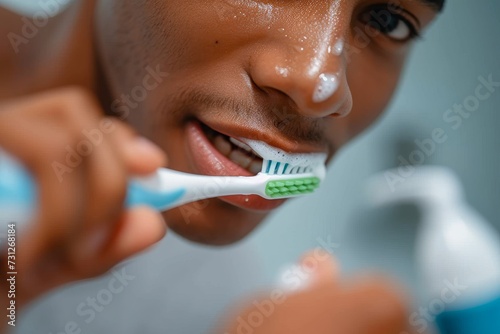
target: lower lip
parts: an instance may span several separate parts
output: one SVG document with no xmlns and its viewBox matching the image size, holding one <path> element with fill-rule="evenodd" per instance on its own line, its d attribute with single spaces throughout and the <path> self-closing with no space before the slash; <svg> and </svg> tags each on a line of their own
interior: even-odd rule
<svg viewBox="0 0 500 334">
<path fill-rule="evenodd" d="M 210 142 L 201 128 L 200 124 L 196 122 L 189 122 L 186 127 L 187 139 L 187 143 L 191 153 L 191 157 L 197 173 L 204 175 L 223 176 L 253 176 L 250 172 L 236 164 L 220 153 Z M 219 197 L 225 202 L 241 208 L 250 210 L 267 211 L 275 209 L 285 202 L 285 200 L 268 200 L 256 195 L 236 195 L 232 196 Z"/>
</svg>

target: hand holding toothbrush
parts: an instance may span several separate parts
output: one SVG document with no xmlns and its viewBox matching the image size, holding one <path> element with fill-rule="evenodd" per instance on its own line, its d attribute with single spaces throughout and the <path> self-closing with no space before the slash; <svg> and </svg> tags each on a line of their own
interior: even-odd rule
<svg viewBox="0 0 500 334">
<path fill-rule="evenodd" d="M 77 88 L 67 88 L 0 102 L 0 147 L 24 164 L 35 180 L 38 190 L 38 208 L 33 222 L 25 232 L 17 237 L 17 253 L 16 264 L 19 275 L 17 279 L 17 299 L 18 307 L 52 288 L 73 281 L 96 276 L 103 273 L 119 262 L 145 249 L 161 239 L 167 230 L 160 214 L 146 207 L 124 208 L 128 177 L 132 175 L 146 175 L 164 165 L 166 158 L 158 148 L 148 141 L 135 135 L 128 126 L 116 120 L 103 118 L 104 113 L 91 95 Z M 5 218 L 0 211 L 0 221 Z M 7 252 L 2 251 L 1 256 L 5 256 Z"/>
</svg>

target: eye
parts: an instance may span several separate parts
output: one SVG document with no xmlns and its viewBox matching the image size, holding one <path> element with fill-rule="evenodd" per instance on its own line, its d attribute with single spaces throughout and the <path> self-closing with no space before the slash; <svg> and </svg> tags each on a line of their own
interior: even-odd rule
<svg viewBox="0 0 500 334">
<path fill-rule="evenodd" d="M 369 7 L 359 15 L 359 19 L 362 23 L 370 27 L 379 31 L 391 39 L 398 42 L 405 42 L 415 38 L 419 37 L 419 34 L 415 24 L 411 23 L 410 19 L 404 16 L 404 9 L 399 9 L 395 10 L 394 7 L 390 7 L 387 5 L 379 4 L 381 5 L 374 5 Z M 408 16 L 414 16 L 409 14 L 408 14 Z"/>
</svg>

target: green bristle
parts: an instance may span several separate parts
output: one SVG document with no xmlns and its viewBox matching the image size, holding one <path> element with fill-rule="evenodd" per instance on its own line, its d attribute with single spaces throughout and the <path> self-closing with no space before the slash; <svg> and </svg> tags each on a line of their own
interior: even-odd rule
<svg viewBox="0 0 500 334">
<path fill-rule="evenodd" d="M 286 180 L 278 181 L 272 181 L 267 183 L 265 192 L 269 197 L 273 198 L 277 198 L 294 195 L 299 195 L 311 193 L 318 188 L 320 183 L 320 179 L 316 177 L 310 177 L 308 178 L 302 178 Z"/>
</svg>

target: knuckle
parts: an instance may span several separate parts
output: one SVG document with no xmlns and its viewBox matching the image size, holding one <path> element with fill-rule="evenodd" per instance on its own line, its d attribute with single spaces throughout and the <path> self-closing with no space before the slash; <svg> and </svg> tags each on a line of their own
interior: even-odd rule
<svg viewBox="0 0 500 334">
<path fill-rule="evenodd" d="M 66 122 L 74 123 L 75 121 L 79 123 L 86 117 L 98 115 L 98 105 L 92 93 L 84 88 L 77 86 L 70 86 L 59 89 L 52 97 L 52 102 L 53 102 L 51 110 L 58 116 Z"/>
<path fill-rule="evenodd" d="M 92 94 L 89 91 L 82 87 L 78 86 L 70 86 L 62 88 L 59 91 L 60 96 L 62 97 L 64 101 L 74 103 L 86 103 L 93 102 L 94 98 Z"/>
<path fill-rule="evenodd" d="M 114 137 L 118 139 L 121 139 L 130 138 L 136 135 L 136 134 L 133 128 L 122 121 L 118 119 L 114 118 L 108 118 L 106 119 L 111 121 L 115 130 L 114 133 Z M 120 143 L 120 141 L 117 142 Z"/>
<path fill-rule="evenodd" d="M 30 160 L 32 160 L 39 164 L 45 163 L 50 164 L 54 162 L 59 162 L 64 163 L 66 156 L 66 152 L 64 148 L 65 146 L 70 144 L 73 140 L 72 136 L 66 131 L 64 131 L 55 133 L 52 138 L 39 138 L 39 141 L 36 146 L 36 149 L 29 154 L 31 155 Z"/>
</svg>

